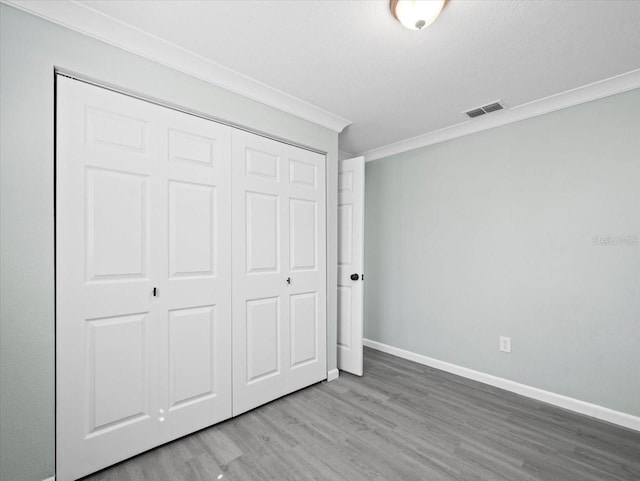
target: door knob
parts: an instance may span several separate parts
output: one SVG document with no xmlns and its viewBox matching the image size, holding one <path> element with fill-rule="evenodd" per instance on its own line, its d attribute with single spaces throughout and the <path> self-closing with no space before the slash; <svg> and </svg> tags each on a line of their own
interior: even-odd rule
<svg viewBox="0 0 640 481">
<path fill-rule="evenodd" d="M 350 276 L 351 281 L 352 280 L 355 281 L 359 280 L 359 274 L 355 273 Z"/>
</svg>

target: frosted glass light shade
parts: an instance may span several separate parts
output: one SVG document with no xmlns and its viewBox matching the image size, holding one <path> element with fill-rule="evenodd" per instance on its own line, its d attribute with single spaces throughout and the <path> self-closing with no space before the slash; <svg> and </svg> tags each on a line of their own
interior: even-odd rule
<svg viewBox="0 0 640 481">
<path fill-rule="evenodd" d="M 419 30 L 433 23 L 439 15 L 444 5 L 445 0 L 391 0 L 390 7 L 393 14 L 407 29 Z"/>
</svg>

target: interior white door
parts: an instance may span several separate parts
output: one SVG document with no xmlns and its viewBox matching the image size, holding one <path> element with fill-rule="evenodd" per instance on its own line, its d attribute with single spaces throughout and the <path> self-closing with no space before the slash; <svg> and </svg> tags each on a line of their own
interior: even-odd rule
<svg viewBox="0 0 640 481">
<path fill-rule="evenodd" d="M 363 309 L 364 291 L 363 286 L 364 276 L 363 272 L 364 260 L 364 156 L 340 161 L 338 180 L 338 334 L 338 368 L 356 375 L 363 375 Z"/>
<path fill-rule="evenodd" d="M 224 254 L 230 247 L 230 216 L 222 207 L 230 203 L 229 128 L 59 75 L 57 79 L 56 248 L 56 480 L 75 479 L 231 415 L 230 258 Z"/>
<path fill-rule="evenodd" d="M 232 137 L 233 175 L 233 319 L 233 411 L 235 415 L 326 378 L 326 274 L 325 217 L 325 159 L 322 155 L 241 131 L 234 131 Z"/>
</svg>

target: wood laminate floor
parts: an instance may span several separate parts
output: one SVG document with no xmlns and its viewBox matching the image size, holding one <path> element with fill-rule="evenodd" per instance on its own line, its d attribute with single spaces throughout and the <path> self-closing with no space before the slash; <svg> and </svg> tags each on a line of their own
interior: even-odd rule
<svg viewBox="0 0 640 481">
<path fill-rule="evenodd" d="M 365 375 L 361 378 L 342 373 L 337 381 L 320 383 L 225 422 L 160 447 L 88 477 L 86 481 L 197 481 L 202 480 L 247 481 L 281 480 L 300 481 L 312 480 L 341 481 L 379 480 L 462 481 L 484 480 L 517 481 L 640 481 L 640 434 L 469 380 L 372 350 L 365 349 Z"/>
</svg>

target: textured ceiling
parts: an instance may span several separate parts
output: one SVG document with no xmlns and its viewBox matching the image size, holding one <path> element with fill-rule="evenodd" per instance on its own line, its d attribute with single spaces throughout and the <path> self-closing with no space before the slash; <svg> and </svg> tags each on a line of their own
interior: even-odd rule
<svg viewBox="0 0 640 481">
<path fill-rule="evenodd" d="M 407 31 L 391 15 L 387 1 L 325 0 L 275 1 L 97 1 L 82 1 L 90 7 L 354 122 L 340 136 L 340 150 L 355 154 L 463 122 L 462 111 L 500 99 L 512 107 L 640 68 L 640 1 L 596 0 L 529 0 L 491 1 L 449 0 L 438 20 L 424 31 Z"/>
</svg>

